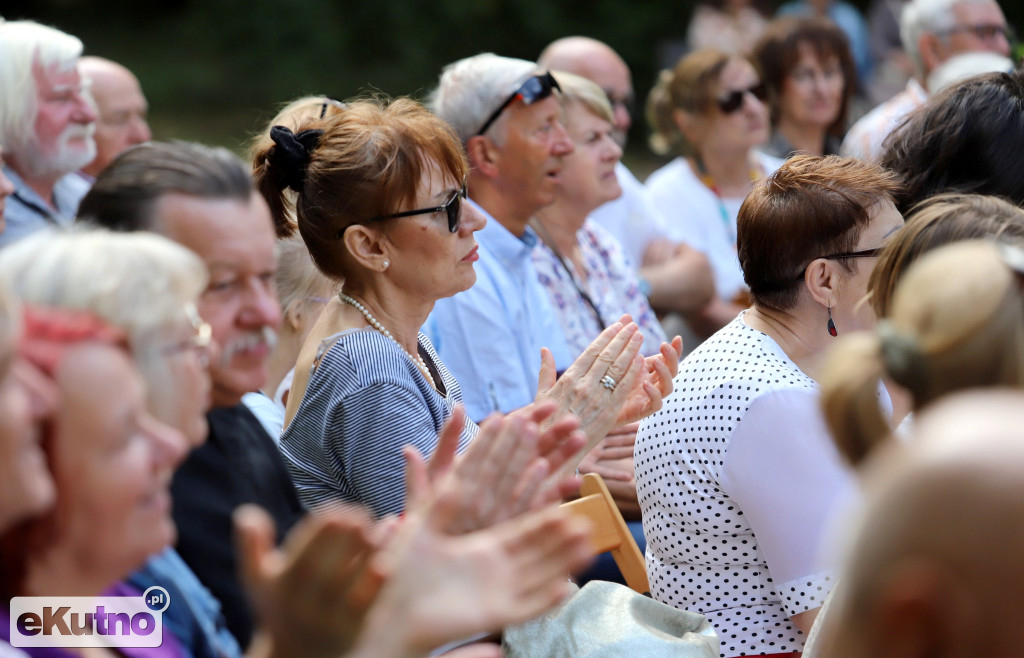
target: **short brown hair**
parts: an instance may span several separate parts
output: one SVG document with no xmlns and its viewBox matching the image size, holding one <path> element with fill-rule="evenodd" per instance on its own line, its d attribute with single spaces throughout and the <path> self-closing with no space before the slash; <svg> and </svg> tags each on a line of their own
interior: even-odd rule
<svg viewBox="0 0 1024 658">
<path fill-rule="evenodd" d="M 871 303 L 878 318 L 888 317 L 895 289 L 907 268 L 923 254 L 945 244 L 974 239 L 992 239 L 1024 247 L 1024 209 L 996 197 L 974 194 L 944 194 L 927 199 L 916 206 L 908 216 L 906 226 L 893 238 L 882 252 L 870 277 L 868 287 Z"/>
<path fill-rule="evenodd" d="M 799 296 L 799 273 L 811 261 L 824 255 L 849 251 L 856 244 L 861 230 L 870 221 L 870 210 L 878 203 L 892 200 L 900 187 L 895 176 L 875 165 L 851 158 L 797 155 L 790 159 L 774 173 L 758 181 L 740 208 L 737 221 L 737 247 L 740 264 L 754 304 L 774 310 L 787 310 L 795 305 Z M 855 266 L 842 259 L 840 264 L 852 273 Z"/>
<path fill-rule="evenodd" d="M 412 99 L 400 98 L 390 101 L 381 97 L 347 102 L 341 113 L 299 126 L 297 130 L 318 129 L 323 131 L 311 153 L 304 180 L 295 201 L 295 220 L 314 262 L 323 273 L 337 280 L 346 278 L 347 260 L 343 243 L 337 236 L 348 226 L 397 211 L 402 204 L 414 200 L 421 175 L 435 161 L 443 174 L 461 183 L 469 169 L 460 141 L 448 124 Z M 288 235 L 290 224 L 281 173 L 272 156 L 277 146 L 272 143 L 253 154 L 254 177 L 273 214 L 279 234 Z"/>
<path fill-rule="evenodd" d="M 821 62 L 834 56 L 838 61 L 844 77 L 844 84 L 840 108 L 837 118 L 828 128 L 828 134 L 841 137 L 845 132 L 847 106 L 855 88 L 856 72 L 848 40 L 842 30 L 826 18 L 787 16 L 770 21 L 754 48 L 753 55 L 759 66 L 768 94 L 768 101 L 773 127 L 779 120 L 781 94 L 786 78 L 798 63 L 800 55 L 800 47 L 805 44 L 812 49 Z"/>
</svg>

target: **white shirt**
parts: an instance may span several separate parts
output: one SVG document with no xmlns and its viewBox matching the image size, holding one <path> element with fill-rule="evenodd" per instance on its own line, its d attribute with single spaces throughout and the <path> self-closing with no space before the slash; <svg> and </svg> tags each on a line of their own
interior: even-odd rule
<svg viewBox="0 0 1024 658">
<path fill-rule="evenodd" d="M 639 270 L 643 263 L 643 257 L 648 245 L 657 240 L 671 240 L 666 222 L 661 214 L 648 198 L 643 184 L 619 161 L 615 169 L 622 192 L 621 196 L 600 206 L 589 215 L 589 219 L 598 224 L 619 242 L 634 270 Z"/>
<path fill-rule="evenodd" d="M 820 606 L 832 586 L 833 569 L 820 561 L 819 547 L 829 531 L 831 518 L 856 495 L 855 478 L 841 458 L 825 427 L 817 384 L 797 367 L 770 337 L 745 325 L 743 312 L 684 359 L 664 407 L 641 423 L 634 456 L 638 495 L 648 544 L 646 558 L 652 596 L 658 601 L 705 615 L 718 632 L 723 657 L 744 653 L 801 651 L 804 636 L 791 622 L 789 617 Z"/>
<path fill-rule="evenodd" d="M 876 107 L 856 122 L 849 130 L 840 148 L 840 154 L 846 157 L 854 157 L 875 163 L 882 158 L 884 140 L 896 129 L 908 114 L 925 103 L 928 98 L 928 92 L 912 77 L 904 90 L 889 100 Z"/>
<path fill-rule="evenodd" d="M 680 157 L 667 164 L 650 175 L 645 183 L 648 197 L 667 222 L 669 238 L 677 242 L 684 242 L 707 255 L 714 274 L 716 293 L 722 300 L 730 300 L 746 288 L 736 252 L 736 219 L 744 198 L 720 198 L 699 179 L 685 159 Z M 784 161 L 755 151 L 758 163 L 766 175 L 775 171 Z"/>
</svg>

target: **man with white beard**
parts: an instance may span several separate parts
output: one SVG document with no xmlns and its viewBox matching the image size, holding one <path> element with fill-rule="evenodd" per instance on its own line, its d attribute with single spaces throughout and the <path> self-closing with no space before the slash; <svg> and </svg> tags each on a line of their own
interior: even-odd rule
<svg viewBox="0 0 1024 658">
<path fill-rule="evenodd" d="M 77 63 L 83 49 L 81 40 L 53 28 L 30 21 L 0 22 L 0 143 L 4 150 L 4 175 L 14 183 L 15 191 L 7 201 L 5 214 L 6 228 L 0 236 L 0 248 L 47 226 L 71 224 L 79 203 L 88 189 L 88 183 L 74 173 L 95 159 L 96 149 L 93 137 L 96 115 L 77 69 Z"/>
</svg>

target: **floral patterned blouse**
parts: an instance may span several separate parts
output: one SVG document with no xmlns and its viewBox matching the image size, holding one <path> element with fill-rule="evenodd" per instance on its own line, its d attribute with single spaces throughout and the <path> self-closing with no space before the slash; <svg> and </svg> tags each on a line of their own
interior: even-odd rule
<svg viewBox="0 0 1024 658">
<path fill-rule="evenodd" d="M 548 294 L 557 313 L 567 342 L 574 357 L 580 355 L 607 325 L 616 321 L 625 313 L 629 313 L 645 337 L 641 350 L 645 356 L 657 354 L 660 344 L 666 340 L 665 334 L 645 296 L 641 293 L 634 269 L 618 242 L 600 226 L 588 219 L 576 234 L 587 277 L 584 284 L 568 258 L 564 258 L 564 266 L 552 249 L 541 241 L 535 246 L 532 255 L 539 281 Z"/>
</svg>

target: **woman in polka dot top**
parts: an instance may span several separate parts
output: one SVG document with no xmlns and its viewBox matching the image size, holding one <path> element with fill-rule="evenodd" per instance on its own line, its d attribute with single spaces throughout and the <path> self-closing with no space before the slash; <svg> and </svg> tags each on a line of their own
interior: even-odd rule
<svg viewBox="0 0 1024 658">
<path fill-rule="evenodd" d="M 853 492 L 853 481 L 827 434 L 819 404 L 818 377 L 824 352 L 835 336 L 873 326 L 871 306 L 862 302 L 878 248 L 904 223 L 892 200 L 899 185 L 890 174 L 873 165 L 849 158 L 797 156 L 755 186 L 739 210 L 737 251 L 753 305 L 696 349 L 681 365 L 672 396 L 640 427 L 635 452 L 636 477 L 647 542 L 647 566 L 654 599 L 706 615 L 719 633 L 722 657 L 800 653 L 805 634 L 832 584 L 832 570 L 819 562 L 819 543 L 838 502 Z M 889 408 L 888 397 L 880 390 L 883 406 Z"/>
</svg>

